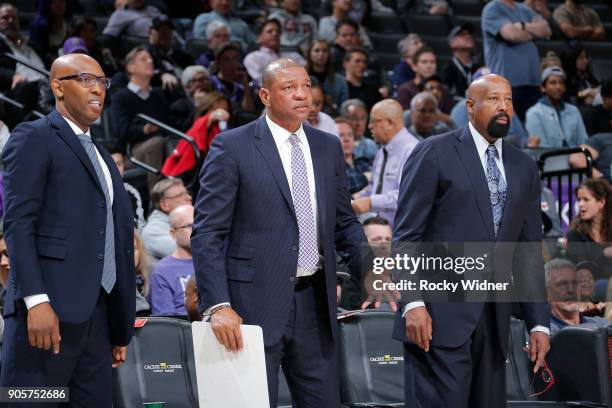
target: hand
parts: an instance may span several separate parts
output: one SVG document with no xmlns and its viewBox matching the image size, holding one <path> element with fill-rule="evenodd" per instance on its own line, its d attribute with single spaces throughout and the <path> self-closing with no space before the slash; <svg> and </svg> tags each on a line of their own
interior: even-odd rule
<svg viewBox="0 0 612 408">
<path fill-rule="evenodd" d="M 112 349 L 112 367 L 115 368 L 119 367 L 123 362 L 125 362 L 127 354 L 127 346 L 113 346 Z"/>
<path fill-rule="evenodd" d="M 612 246 L 608 246 L 603 250 L 603 254 L 607 257 L 612 257 Z"/>
<path fill-rule="evenodd" d="M 143 128 L 143 132 L 147 135 L 149 134 L 158 132 L 159 128 L 155 125 L 151 123 L 146 123 Z"/>
<path fill-rule="evenodd" d="M 427 310 L 423 305 L 412 309 L 407 312 L 405 316 L 406 326 L 406 332 L 409 340 L 415 344 L 426 352 L 429 352 L 429 344 L 432 339 L 432 320 Z"/>
<path fill-rule="evenodd" d="M 210 320 L 212 329 L 219 343 L 223 345 L 228 352 L 235 352 L 242 351 L 243 347 L 243 341 L 240 326 L 242 323 L 242 318 L 230 307 L 224 307 L 213 314 Z"/>
<path fill-rule="evenodd" d="M 382 281 L 381 286 L 393 282 L 388 272 L 385 272 L 381 274 L 376 274 L 371 271 L 368 271 L 364 279 L 364 284 L 365 290 L 368 296 L 366 300 L 361 304 L 361 309 L 365 309 L 374 303 L 374 308 L 379 308 L 384 300 L 388 302 L 392 311 L 397 312 L 397 307 L 396 300 L 400 300 L 400 293 L 395 290 L 376 290 L 374 287 L 374 281 L 378 280 Z"/>
<path fill-rule="evenodd" d="M 34 306 L 28 310 L 27 318 L 29 342 L 32 347 L 36 347 L 40 349 L 48 350 L 52 348 L 54 354 L 58 354 L 60 350 L 60 343 L 61 339 L 59 329 L 59 320 L 49 302 L 44 302 Z"/>
<path fill-rule="evenodd" d="M 354 210 L 356 214 L 361 214 L 367 212 L 371 210 L 371 201 L 369 197 L 363 197 L 365 198 L 360 198 L 353 201 L 352 204 L 353 210 Z"/>
<path fill-rule="evenodd" d="M 603 176 L 603 175 L 598 169 L 593 167 L 592 170 L 592 178 L 596 179 L 598 178 L 602 178 Z"/>
<path fill-rule="evenodd" d="M 549 337 L 546 333 L 539 331 L 535 331 L 530 334 L 529 346 L 524 347 L 524 351 L 529 354 L 530 361 L 535 362 L 533 373 L 537 373 L 540 368 L 544 366 L 545 357 L 550 348 L 550 341 Z"/>
<path fill-rule="evenodd" d="M 225 110 L 221 108 L 219 108 L 210 113 L 209 118 L 209 122 L 208 120 L 209 125 L 220 121 L 228 121 L 230 117 L 229 113 Z"/>
<path fill-rule="evenodd" d="M 21 82 L 26 82 L 27 80 L 27 79 L 24 75 L 18 74 L 14 74 L 12 80 L 11 90 L 12 90 Z"/>
<path fill-rule="evenodd" d="M 177 78 L 172 74 L 168 73 L 164 73 L 161 77 L 162 83 L 162 89 L 171 91 L 179 87 L 179 82 Z"/>
<path fill-rule="evenodd" d="M 529 136 L 528 139 L 527 143 L 527 147 L 534 148 L 535 148 L 539 147 L 540 143 L 540 138 L 536 136 Z"/>
<path fill-rule="evenodd" d="M 340 303 L 342 294 L 342 287 L 341 283 L 337 283 L 337 302 Z"/>
</svg>

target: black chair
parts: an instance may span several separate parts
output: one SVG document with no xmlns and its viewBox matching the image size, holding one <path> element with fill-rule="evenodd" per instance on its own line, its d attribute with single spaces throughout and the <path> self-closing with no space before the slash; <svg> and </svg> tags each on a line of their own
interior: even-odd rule
<svg viewBox="0 0 612 408">
<path fill-rule="evenodd" d="M 596 78 L 600 78 L 605 79 L 610 77 L 612 72 L 612 61 L 608 59 L 593 59 L 591 63 L 592 71 L 593 69 L 593 74 Z M 610 34 L 612 36 L 612 30 Z"/>
<path fill-rule="evenodd" d="M 187 50 L 194 59 L 196 59 L 202 54 L 209 51 L 207 40 L 197 38 L 193 38 L 188 41 L 186 46 Z"/>
<path fill-rule="evenodd" d="M 607 41 L 584 41 L 583 44 L 587 51 L 589 56 L 594 59 L 610 59 L 610 52 L 612 49 L 612 38 L 609 37 Z"/>
<path fill-rule="evenodd" d="M 458 2 L 452 2 L 452 6 L 454 13 L 458 15 L 469 16 L 476 16 L 480 17 L 482 13 L 483 4 L 481 2 L 465 1 Z"/>
<path fill-rule="evenodd" d="M 449 46 L 447 37 L 425 36 L 421 36 L 421 38 L 426 45 L 433 49 L 437 56 L 442 55 L 451 55 L 452 51 Z"/>
<path fill-rule="evenodd" d="M 539 40 L 541 41 L 536 41 L 536 45 L 538 49 L 540 55 L 543 56 L 549 51 L 553 51 L 558 55 L 556 56 L 561 56 L 561 53 L 569 47 L 565 41 L 545 40 Z"/>
<path fill-rule="evenodd" d="M 405 34 L 401 33 L 384 33 L 370 32 L 369 36 L 372 42 L 373 48 L 374 51 L 380 53 L 394 53 L 397 55 L 398 51 L 397 46 L 401 39 L 405 37 Z"/>
<path fill-rule="evenodd" d="M 168 407 L 198 407 L 198 401 L 195 368 L 195 362 L 190 323 L 184 320 L 156 317 L 158 318 L 147 318 L 144 326 L 136 330 L 136 334 L 128 346 L 127 361 L 114 371 L 113 386 L 113 408 L 127 408 L 142 407 L 145 402 L 164 401 Z"/>
<path fill-rule="evenodd" d="M 415 15 L 407 15 L 407 25 L 410 31 L 422 35 L 431 36 L 446 37 L 450 31 L 450 24 L 448 20 L 445 16 L 435 15 Z"/>
<path fill-rule="evenodd" d="M 364 24 L 367 28 L 368 26 L 370 32 L 383 33 L 389 33 L 400 34 L 405 32 L 405 28 L 403 23 L 401 19 L 395 14 L 377 13 L 372 13 Z"/>
<path fill-rule="evenodd" d="M 374 310 L 369 310 L 357 315 L 340 320 L 340 342 L 339 353 L 341 397 L 344 405 L 351 407 L 404 407 L 403 344 L 391 338 L 394 316 L 393 312 Z"/>
<path fill-rule="evenodd" d="M 474 31 L 473 36 L 478 38 L 482 38 L 481 18 L 480 15 L 474 16 L 455 15 L 454 18 L 455 25 L 465 24 L 466 23 L 470 23 L 473 27 Z"/>
<path fill-rule="evenodd" d="M 384 71 L 392 71 L 396 65 L 400 62 L 401 58 L 398 52 L 393 53 L 378 53 L 378 60 L 380 65 Z"/>
</svg>

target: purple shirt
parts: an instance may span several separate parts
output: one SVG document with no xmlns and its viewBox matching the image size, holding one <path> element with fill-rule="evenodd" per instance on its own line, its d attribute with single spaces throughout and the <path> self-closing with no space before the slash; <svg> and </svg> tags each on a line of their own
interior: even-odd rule
<svg viewBox="0 0 612 408">
<path fill-rule="evenodd" d="M 150 288 L 150 301 L 153 315 L 187 315 L 187 312 L 184 305 L 184 294 L 187 281 L 194 272 L 194 268 L 192 259 L 178 259 L 171 256 L 166 256 L 159 261 L 154 267 L 151 277 Z"/>
</svg>

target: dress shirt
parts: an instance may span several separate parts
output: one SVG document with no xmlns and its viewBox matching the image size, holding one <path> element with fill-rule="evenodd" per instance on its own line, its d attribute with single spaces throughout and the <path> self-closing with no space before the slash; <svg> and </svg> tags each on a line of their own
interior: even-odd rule
<svg viewBox="0 0 612 408">
<path fill-rule="evenodd" d="M 371 210 L 387 220 L 392 227 L 397 209 L 397 203 L 402 170 L 405 162 L 419 141 L 417 137 L 413 135 L 403 126 L 402 129 L 384 146 L 388 154 L 384 172 L 382 189 L 380 194 L 375 194 L 378 186 L 383 160 L 383 152 L 380 148 L 374 160 L 371 180 L 367 188 L 361 195 L 361 197 L 369 197 L 371 201 Z"/>
<path fill-rule="evenodd" d="M 149 98 L 151 91 L 151 87 L 147 88 L 149 89 L 144 89 L 142 88 L 138 85 L 130 81 L 127 86 L 127 88 L 141 98 L 141 99 L 146 100 Z"/>
<path fill-rule="evenodd" d="M 108 187 L 111 205 L 112 206 L 114 195 L 112 180 L 109 169 L 98 150 L 94 145 L 95 150 Z M 23 299 L 28 310 L 41 303 L 50 301 L 47 294 L 34 294 L 36 295 L 25 296 Z M 65 117 L 62 116 L 76 135 L 84 134 L 91 138 L 90 130 L 88 129 L 84 132 L 73 122 Z"/>
<path fill-rule="evenodd" d="M 317 118 L 318 124 L 314 125 L 309 122 L 306 122 L 309 126 L 336 136 L 339 137 L 338 132 L 337 126 L 333 118 L 329 115 L 323 112 L 319 112 Z"/>
<path fill-rule="evenodd" d="M 11 49 L 12 53 L 24 60 L 29 62 L 30 64 L 43 70 L 45 69 L 44 63 L 32 47 L 29 46 L 25 40 L 23 40 L 18 44 L 14 42 L 2 33 L 0 33 L 0 41 L 5 42 L 7 46 Z M 16 63 L 15 70 L 15 74 L 19 74 L 25 76 L 28 81 L 38 81 L 36 80 L 48 81 L 47 77 L 32 69 L 20 63 Z"/>
<path fill-rule="evenodd" d="M 259 84 L 261 84 L 261 78 L 264 68 L 271 62 L 281 58 L 286 58 L 291 59 L 303 66 L 305 66 L 306 62 L 302 56 L 295 52 L 282 52 L 278 53 L 272 49 L 261 46 L 259 49 L 249 53 L 244 59 L 243 63 L 250 77 Z"/>
<path fill-rule="evenodd" d="M 474 141 L 483 170 L 486 176 L 487 168 L 487 158 L 486 153 L 487 149 L 490 144 L 474 127 L 470 121 L 468 124 L 471 135 Z M 501 137 L 493 143 L 498 151 L 498 156 L 495 157 L 496 164 L 498 167 L 501 175 L 505 183 L 506 179 L 502 156 L 502 147 L 503 145 Z M 402 315 L 403 317 L 408 311 L 418 307 L 424 307 L 425 303 L 421 301 L 415 301 L 407 304 L 404 308 Z M 536 325 L 531 330 L 531 332 L 537 331 L 544 332 L 549 336 L 550 332 L 548 328 L 540 325 Z"/>
</svg>

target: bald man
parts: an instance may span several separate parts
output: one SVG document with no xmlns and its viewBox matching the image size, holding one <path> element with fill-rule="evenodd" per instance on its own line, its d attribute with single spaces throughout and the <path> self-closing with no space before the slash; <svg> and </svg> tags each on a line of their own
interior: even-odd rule
<svg viewBox="0 0 612 408">
<path fill-rule="evenodd" d="M 112 157 L 91 138 L 89 126 L 100 117 L 110 81 L 95 60 L 85 54 L 68 54 L 55 60 L 51 68 L 50 81 L 56 102 L 56 110 L 43 119 L 21 124 L 15 128 L 3 152 L 6 211 L 4 221 L 5 239 L 12 259 L 5 309 L 6 323 L 0 379 L 2 387 L 69 387 L 69 407 L 112 407 L 112 369 L 125 360 L 127 345 L 132 337 L 135 312 L 135 274 L 133 258 L 133 217 L 131 203 Z"/>
<path fill-rule="evenodd" d="M 357 214 L 369 212 L 375 212 L 381 217 L 393 224 L 397 208 L 401 171 L 405 162 L 420 139 L 409 132 L 404 125 L 403 110 L 399 102 L 393 99 L 385 99 L 375 104 L 370 112 L 369 128 L 376 143 L 382 146 L 378 151 L 375 157 L 372 170 L 372 175 L 368 187 L 361 193 L 361 197 L 353 201 L 353 208 Z"/>
<path fill-rule="evenodd" d="M 540 183 L 536 162 L 502 139 L 507 135 L 513 111 L 511 88 L 507 80 L 500 76 L 488 75 L 474 81 L 469 89 L 466 104 L 469 115 L 468 126 L 446 134 L 428 137 L 415 148 L 403 169 L 393 236 L 394 247 L 397 252 L 404 244 L 428 242 L 437 243 L 453 242 L 445 254 L 450 255 L 465 243 L 478 243 L 478 250 L 488 251 L 489 242 L 531 243 L 539 249 L 541 240 Z M 405 362 L 405 393 L 407 406 L 422 408 L 485 408 L 506 406 L 505 367 L 511 312 L 511 303 L 466 301 L 491 299 L 492 293 L 439 292 L 411 291 L 403 294 L 394 329 L 394 338 L 404 342 Z M 532 291 L 516 293 L 530 334 L 529 355 L 534 364 L 534 373 L 542 366 L 549 347 L 549 310 L 546 303 L 537 301 L 546 299 L 542 260 L 534 256 L 526 257 L 523 252 L 533 247 L 521 246 L 513 247 L 495 245 L 495 255 L 504 254 L 494 271 L 487 267 L 477 277 L 492 280 L 525 283 Z M 418 270 L 416 279 L 461 279 L 461 270 L 451 270 L 440 278 L 441 271 Z M 496 298 L 509 299 L 509 293 L 495 293 Z"/>
<path fill-rule="evenodd" d="M 301 407 L 336 408 L 340 406 L 336 350 L 337 344 L 335 247 L 350 254 L 350 268 L 355 279 L 360 282 L 360 245 L 367 241 L 351 207 L 342 149 L 338 137 L 301 124 L 308 118 L 312 101 L 310 78 L 304 68 L 292 60 L 281 59 L 271 63 L 264 69 L 259 97 L 266 108 L 266 114 L 256 121 L 221 134 L 215 139 L 204 163 L 200 177 L 201 188 L 197 198 L 192 247 L 201 310 L 209 317 L 217 339 L 230 351 L 239 352 L 243 347 L 240 323 L 262 326 L 263 331 L 270 407 L 277 407 L 279 367 L 283 369 L 296 406 Z"/>
</svg>

